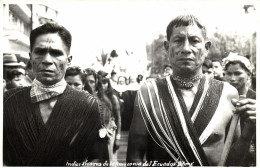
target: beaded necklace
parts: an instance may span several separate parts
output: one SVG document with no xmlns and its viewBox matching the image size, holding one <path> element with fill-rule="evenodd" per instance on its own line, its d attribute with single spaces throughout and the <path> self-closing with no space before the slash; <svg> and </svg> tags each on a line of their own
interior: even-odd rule
<svg viewBox="0 0 260 168">
<path fill-rule="evenodd" d="M 198 80 L 202 78 L 203 74 L 198 74 L 200 75 L 197 75 L 191 78 L 185 78 L 178 76 L 172 76 L 173 80 L 175 80 L 179 86 L 185 89 L 189 89 L 193 87 L 194 86 L 193 82 Z"/>
</svg>

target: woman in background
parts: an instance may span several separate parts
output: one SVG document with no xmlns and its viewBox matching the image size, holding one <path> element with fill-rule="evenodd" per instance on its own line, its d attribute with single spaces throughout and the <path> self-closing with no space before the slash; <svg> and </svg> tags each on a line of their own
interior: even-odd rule
<svg viewBox="0 0 260 168">
<path fill-rule="evenodd" d="M 113 93 L 113 89 L 111 86 L 109 78 L 107 78 L 108 73 L 107 73 L 103 71 L 99 71 L 97 75 L 97 79 L 98 79 L 96 90 L 97 90 L 97 95 L 100 100 L 105 103 L 109 110 L 113 112 L 112 113 L 110 123 L 110 127 L 113 127 L 117 129 L 113 129 L 113 133 L 111 138 L 110 138 L 108 147 L 109 149 L 110 158 L 113 162 L 117 162 L 117 151 L 119 148 L 118 141 L 120 140 L 121 136 L 120 137 L 121 129 L 121 124 L 120 105 L 118 99 L 118 97 Z M 115 123 L 114 126 L 113 125 L 113 123 Z"/>
<path fill-rule="evenodd" d="M 82 72 L 80 67 L 74 66 L 67 68 L 65 75 L 65 79 L 68 84 L 73 88 L 80 91 L 84 90 L 85 82 L 85 76 Z"/>
<path fill-rule="evenodd" d="M 232 52 L 229 56 L 223 59 L 223 64 L 225 72 L 225 80 L 228 82 L 238 90 L 239 95 L 245 97 L 245 100 L 243 100 L 245 103 L 244 108 L 245 106 L 246 113 L 255 113 L 256 111 L 256 92 L 250 89 L 251 78 L 252 70 L 250 62 L 247 58 L 233 53 Z M 241 129 L 248 129 L 247 133 L 251 135 L 252 137 L 250 144 L 248 144 L 249 148 L 247 152 L 241 160 L 243 164 L 243 166 L 256 166 L 256 129 L 255 122 L 256 118 L 255 117 L 248 121 L 249 122 L 253 122 L 255 123 L 251 124 L 248 123 L 244 125 L 241 124 Z M 243 118 L 242 116 L 241 119 L 241 123 L 245 122 L 242 122 Z"/>
</svg>

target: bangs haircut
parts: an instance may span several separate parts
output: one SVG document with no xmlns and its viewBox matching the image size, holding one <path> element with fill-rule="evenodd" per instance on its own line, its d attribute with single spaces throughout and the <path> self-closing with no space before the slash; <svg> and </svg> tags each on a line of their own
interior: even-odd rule
<svg viewBox="0 0 260 168">
<path fill-rule="evenodd" d="M 85 74 L 83 74 L 80 67 L 74 66 L 72 67 L 67 68 L 65 75 L 65 78 L 69 76 L 74 76 L 79 75 L 84 85 L 86 79 Z"/>
<path fill-rule="evenodd" d="M 201 29 L 202 33 L 203 36 L 206 41 L 207 38 L 206 27 L 201 24 L 198 19 L 198 17 L 197 19 L 194 15 L 188 14 L 190 15 L 180 15 L 178 16 L 168 24 L 166 32 L 167 36 L 167 40 L 169 41 L 172 34 L 173 28 L 175 28 L 183 26 L 191 26 L 196 25 Z"/>
</svg>

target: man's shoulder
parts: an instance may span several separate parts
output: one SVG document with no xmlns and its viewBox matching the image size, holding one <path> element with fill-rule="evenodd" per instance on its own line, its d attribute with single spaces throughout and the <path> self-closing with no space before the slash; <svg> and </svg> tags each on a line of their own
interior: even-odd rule
<svg viewBox="0 0 260 168">
<path fill-rule="evenodd" d="M 30 86 L 26 87 L 20 87 L 12 89 L 9 90 L 4 93 L 4 103 L 11 99 L 15 97 L 17 98 L 17 97 L 19 98 L 20 97 L 24 99 L 25 98 L 27 98 L 24 96 L 28 95 L 29 97 L 29 93 L 31 88 Z"/>
<path fill-rule="evenodd" d="M 225 96 L 230 100 L 233 98 L 239 99 L 237 98 L 239 97 L 238 94 L 239 96 L 237 89 L 230 84 L 230 83 L 224 81 L 220 81 L 223 82 L 224 86 L 223 87 L 223 92 L 222 92 L 224 95 Z"/>
<path fill-rule="evenodd" d="M 73 97 L 75 98 L 73 99 L 87 100 L 91 99 L 96 100 L 97 98 L 93 95 L 88 92 L 83 90 L 81 91 L 75 89 L 69 88 L 68 90 L 68 94 L 71 95 L 75 95 Z"/>
</svg>

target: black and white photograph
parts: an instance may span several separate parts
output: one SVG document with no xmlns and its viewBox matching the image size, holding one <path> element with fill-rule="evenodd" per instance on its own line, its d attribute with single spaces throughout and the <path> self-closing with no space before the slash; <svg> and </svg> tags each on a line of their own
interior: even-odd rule
<svg viewBox="0 0 260 168">
<path fill-rule="evenodd" d="M 0 50 L 2 55 L 3 79 L 1 127 L 0 133 L 1 167 L 192 167 L 196 166 L 243 167 L 257 167 L 258 136 L 257 111 L 257 66 L 260 40 L 256 37 L 260 29 L 260 0 L 33 0 L 1 0 L 0 32 L 1 36 Z"/>
</svg>

